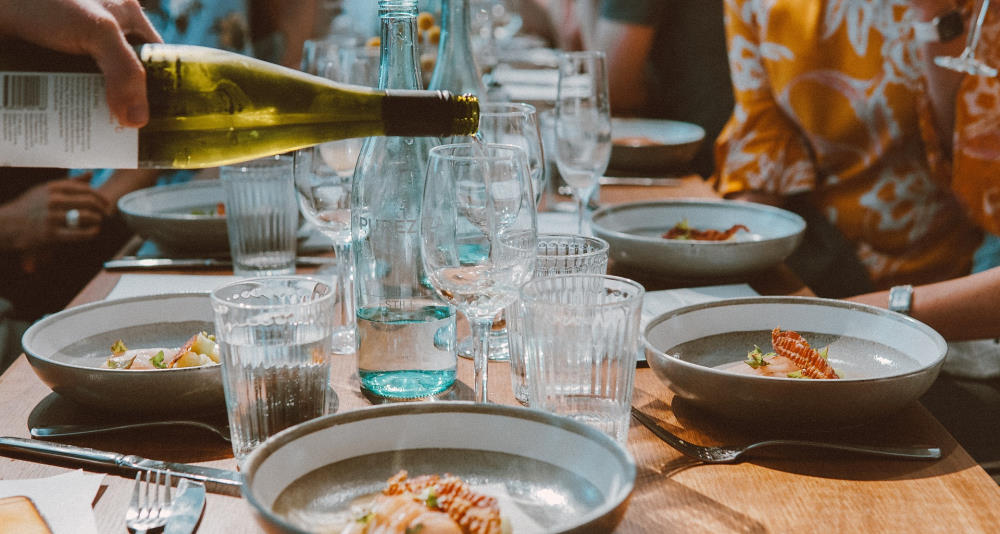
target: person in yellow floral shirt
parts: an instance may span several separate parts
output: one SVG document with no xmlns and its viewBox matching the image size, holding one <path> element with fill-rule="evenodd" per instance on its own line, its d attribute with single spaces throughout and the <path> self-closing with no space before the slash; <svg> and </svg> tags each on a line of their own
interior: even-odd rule
<svg viewBox="0 0 1000 534">
<path fill-rule="evenodd" d="M 972 6 L 957 6 L 947 0 L 725 0 L 730 67 L 737 104 L 716 145 L 716 186 L 727 197 L 779 203 L 793 199 L 830 223 L 845 237 L 876 290 L 899 284 L 924 284 L 969 274 L 973 253 L 983 240 L 980 228 L 1000 232 L 1000 182 L 992 179 L 1000 174 L 1000 137 L 997 80 L 951 73 L 933 65 L 935 54 L 960 54 L 966 37 L 963 31 L 944 42 L 917 30 L 948 10 L 959 9 L 967 29 Z M 1000 25 L 1000 12 L 990 14 L 982 41 L 996 43 Z M 1000 67 L 1000 50 L 985 46 L 978 51 L 988 61 Z M 868 290 L 864 285 L 845 289 L 847 295 Z"/>
</svg>

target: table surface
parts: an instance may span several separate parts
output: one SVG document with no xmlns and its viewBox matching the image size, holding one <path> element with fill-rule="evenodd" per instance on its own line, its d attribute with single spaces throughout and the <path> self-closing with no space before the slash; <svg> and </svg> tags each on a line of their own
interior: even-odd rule
<svg viewBox="0 0 1000 534">
<path fill-rule="evenodd" d="M 628 449 L 637 463 L 637 477 L 628 510 L 617 531 L 624 533 L 653 532 L 992 532 L 1000 526 L 1000 489 L 934 417 L 916 401 L 900 413 L 873 425 L 829 434 L 830 439 L 882 445 L 924 445 L 941 447 L 944 457 L 937 461 L 910 461 L 790 450 L 734 465 L 704 465 L 682 456 L 634 421 L 629 432 Z M 229 444 L 203 430 L 176 427 L 63 439 L 65 443 L 171 461 L 235 469 Z M 638 368 L 633 405 L 661 420 L 665 426 L 692 442 L 708 444 L 737 444 L 766 435 L 764 430 L 729 426 L 675 400 L 649 368 Z M 23 355 L 0 379 L 0 434 L 28 438 L 30 422 L 62 422 L 80 409 L 57 397 L 37 378 Z M 248 504 L 235 494 L 210 493 L 199 532 L 259 532 Z M 125 532 L 124 515 L 132 484 L 132 473 L 110 470 L 94 504 L 99 532 Z M 612 203 L 642 198 L 713 197 L 712 190 L 696 179 L 687 179 L 675 187 L 602 187 L 601 203 Z M 371 404 L 360 392 L 354 356 L 337 356 L 331 377 L 341 412 Z M 78 465 L 40 463 L 30 456 L 5 451 L 0 459 L 0 479 L 35 478 L 60 474 Z M 747 281 L 762 294 L 810 294 L 783 266 Z M 490 397 L 493 402 L 514 404 L 507 363 L 495 362 L 490 364 Z M 70 305 L 102 299 L 117 283 L 118 273 L 101 272 Z M 472 362 L 460 358 L 454 397 L 471 400 Z M 637 277 L 651 290 L 676 286 L 641 273 Z"/>
</svg>

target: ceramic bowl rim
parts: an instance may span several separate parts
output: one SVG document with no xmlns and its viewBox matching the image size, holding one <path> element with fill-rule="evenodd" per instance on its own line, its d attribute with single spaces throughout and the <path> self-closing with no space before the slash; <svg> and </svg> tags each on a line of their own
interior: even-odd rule
<svg viewBox="0 0 1000 534">
<path fill-rule="evenodd" d="M 941 364 L 947 355 L 947 343 L 941 335 L 929 326 L 911 317 L 866 304 L 827 298 L 800 296 L 758 296 L 719 300 L 689 305 L 666 312 L 650 320 L 641 333 L 641 339 L 645 349 L 670 362 L 687 370 L 703 373 L 729 380 L 747 380 L 751 382 L 768 383 L 782 382 L 803 384 L 801 387 L 835 387 L 839 384 L 849 383 L 882 382 L 888 380 L 894 380 L 925 373 Z M 696 311 L 718 307 L 725 307 L 747 304 L 799 304 L 829 306 L 872 314 L 906 325 L 923 333 L 937 345 L 937 354 L 932 361 L 914 370 L 878 377 L 842 378 L 835 380 L 805 380 L 793 378 L 738 374 L 705 366 L 677 358 L 652 345 L 648 338 L 648 333 L 658 325 L 675 317 Z"/>
<path fill-rule="evenodd" d="M 255 512 L 261 514 L 270 522 L 277 525 L 289 532 L 308 533 L 288 523 L 259 501 L 250 489 L 254 474 L 269 456 L 287 444 L 301 437 L 338 425 L 368 419 L 414 414 L 452 413 L 456 412 L 504 416 L 551 425 L 574 433 L 601 445 L 619 460 L 626 470 L 620 494 L 606 496 L 602 505 L 581 517 L 572 525 L 564 525 L 564 529 L 577 528 L 611 514 L 620 506 L 627 502 L 634 490 L 637 471 L 635 460 L 626 448 L 601 431 L 577 421 L 539 410 L 519 406 L 476 403 L 469 401 L 436 401 L 378 405 L 323 416 L 288 428 L 272 436 L 250 453 L 244 463 L 241 493 Z"/>
</svg>

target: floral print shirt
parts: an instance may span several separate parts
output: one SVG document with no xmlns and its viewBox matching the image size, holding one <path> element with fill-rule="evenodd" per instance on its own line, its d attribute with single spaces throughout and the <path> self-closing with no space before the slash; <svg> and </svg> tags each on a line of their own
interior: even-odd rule
<svg viewBox="0 0 1000 534">
<path fill-rule="evenodd" d="M 817 207 L 857 248 L 857 253 L 878 288 L 903 283 L 925 283 L 968 274 L 972 253 L 982 240 L 970 217 L 987 230 L 1000 231 L 1000 181 L 988 178 L 1000 175 L 1000 136 L 996 79 L 966 77 L 958 93 L 953 154 L 945 154 L 936 130 L 923 72 L 924 48 L 914 37 L 913 23 L 916 19 L 908 0 L 725 0 L 730 69 L 736 98 L 734 113 L 716 144 L 717 186 L 722 193 L 753 190 L 783 195 L 806 193 Z M 989 42 L 1000 24 L 1000 13 L 993 13 L 996 19 L 982 41 Z M 1000 67 L 1000 54 L 987 59 Z"/>
</svg>

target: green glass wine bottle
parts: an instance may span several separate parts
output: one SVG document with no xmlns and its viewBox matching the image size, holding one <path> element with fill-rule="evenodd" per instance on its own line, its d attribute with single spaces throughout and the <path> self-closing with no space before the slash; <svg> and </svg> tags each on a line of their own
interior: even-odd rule
<svg viewBox="0 0 1000 534">
<path fill-rule="evenodd" d="M 90 58 L 54 53 L 17 40 L 0 42 L 0 123 L 4 124 L 0 146 L 0 166 L 24 166 L 94 168 L 198 168 L 216 166 L 267 156 L 338 139 L 374 136 L 436 137 L 473 134 L 478 127 L 478 101 L 475 96 L 436 91 L 378 89 L 346 85 L 234 53 L 190 45 L 146 44 L 136 48 L 146 70 L 150 120 L 142 129 L 122 128 L 112 119 L 105 103 L 103 78 Z"/>
</svg>

